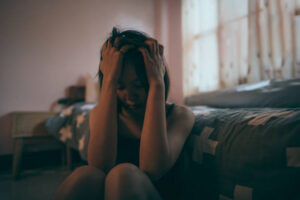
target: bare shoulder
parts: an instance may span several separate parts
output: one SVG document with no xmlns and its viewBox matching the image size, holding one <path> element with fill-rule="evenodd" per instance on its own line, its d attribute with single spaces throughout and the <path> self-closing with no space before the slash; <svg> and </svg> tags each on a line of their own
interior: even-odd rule
<svg viewBox="0 0 300 200">
<path fill-rule="evenodd" d="M 94 114 L 98 108 L 98 105 L 95 106 L 95 108 L 94 106 L 90 112 L 90 117 L 93 117 Z"/>
<path fill-rule="evenodd" d="M 90 123 L 92 121 L 94 121 L 95 116 L 96 118 L 95 114 L 99 111 L 97 111 L 99 108 L 97 104 L 90 112 L 89 119 Z"/>
<path fill-rule="evenodd" d="M 174 104 L 174 107 L 171 113 L 170 114 L 170 118 L 172 118 L 172 120 L 180 119 L 181 120 L 193 120 L 195 117 L 194 113 L 192 112 L 190 108 L 184 105 L 176 104 Z"/>
<path fill-rule="evenodd" d="M 195 115 L 194 114 L 189 107 L 188 107 L 184 105 L 175 104 L 173 109 L 171 113 L 170 114 L 169 118 L 167 121 L 168 126 L 171 126 L 182 130 L 186 130 L 183 132 L 187 132 L 187 134 L 190 132 L 194 124 L 195 119 Z"/>
</svg>

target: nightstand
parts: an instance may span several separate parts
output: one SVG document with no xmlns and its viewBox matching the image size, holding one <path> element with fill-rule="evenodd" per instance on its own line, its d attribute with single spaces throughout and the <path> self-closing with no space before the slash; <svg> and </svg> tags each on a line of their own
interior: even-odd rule
<svg viewBox="0 0 300 200">
<path fill-rule="evenodd" d="M 13 117 L 12 136 L 14 140 L 13 166 L 12 170 L 14 180 L 18 177 L 20 169 L 21 159 L 22 161 L 23 148 L 25 144 L 30 143 L 43 142 L 49 140 L 56 140 L 51 134 L 47 132 L 45 125 L 45 121 L 56 113 L 54 112 L 13 112 Z M 68 166 L 70 169 L 69 165 L 70 155 L 70 150 L 68 146 L 66 150 L 67 156 Z M 64 155 L 63 157 L 64 160 Z M 63 153 L 64 154 L 64 150 Z"/>
</svg>

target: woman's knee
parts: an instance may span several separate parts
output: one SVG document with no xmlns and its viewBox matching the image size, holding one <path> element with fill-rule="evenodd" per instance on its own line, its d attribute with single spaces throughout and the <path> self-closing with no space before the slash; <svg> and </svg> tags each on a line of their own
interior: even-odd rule
<svg viewBox="0 0 300 200">
<path fill-rule="evenodd" d="M 81 181 L 85 181 L 85 180 L 89 182 L 91 181 L 94 182 L 103 182 L 105 178 L 105 173 L 101 170 L 95 167 L 87 165 L 86 165 L 75 169 L 73 173 L 70 175 L 74 177 L 74 179 L 77 179 Z"/>
<path fill-rule="evenodd" d="M 105 184 L 105 195 L 106 199 L 161 199 L 161 198 L 158 192 L 147 175 L 143 172 L 136 166 L 132 164 L 128 163 L 123 163 L 116 166 L 110 171 L 106 177 Z"/>
<path fill-rule="evenodd" d="M 90 199 L 100 197 L 103 195 L 104 184 L 105 178 L 105 173 L 100 170 L 100 169 L 90 166 L 81 166 L 83 167 L 76 168 L 64 181 L 59 187 L 55 194 L 53 199 L 57 200 L 64 199 L 64 200 L 69 199 L 80 199 L 83 197 L 88 197 L 90 194 Z"/>
<path fill-rule="evenodd" d="M 105 176 L 105 173 L 100 169 L 89 165 L 85 165 L 80 167 L 79 167 L 75 169 L 73 173 L 75 174 L 88 175 L 88 176 L 90 175 L 101 176 Z"/>
<path fill-rule="evenodd" d="M 132 164 L 128 163 L 123 163 L 116 166 L 107 174 L 105 182 L 105 195 L 107 199 L 134 199 L 136 198 L 141 199 L 145 199 L 149 192 L 154 190 L 147 187 L 151 187 L 151 182 L 145 174 L 136 166 Z"/>
<path fill-rule="evenodd" d="M 120 185 L 121 184 L 124 182 L 126 182 L 126 184 L 137 177 L 140 173 L 142 173 L 139 168 L 135 165 L 130 163 L 123 163 L 118 165 L 117 165 L 109 171 L 109 172 L 106 177 L 106 183 L 114 182 L 118 181 Z"/>
</svg>

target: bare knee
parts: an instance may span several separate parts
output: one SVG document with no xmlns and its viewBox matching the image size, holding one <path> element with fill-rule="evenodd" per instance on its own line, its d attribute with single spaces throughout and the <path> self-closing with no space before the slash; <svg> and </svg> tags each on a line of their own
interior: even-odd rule
<svg viewBox="0 0 300 200">
<path fill-rule="evenodd" d="M 105 178 L 105 173 L 101 170 L 95 167 L 87 165 L 86 165 L 75 169 L 73 173 L 70 175 L 73 175 L 75 178 L 83 180 L 87 180 L 89 181 L 93 180 L 97 181 L 102 179 Z"/>
<path fill-rule="evenodd" d="M 84 166 L 77 168 L 73 171 L 71 175 L 68 176 L 60 186 L 57 191 L 54 197 L 54 199 L 58 200 L 59 199 L 78 199 L 90 197 L 90 199 L 97 198 L 103 195 L 104 191 L 104 187 L 105 173 L 100 170 L 100 169 L 90 166 Z"/>
<path fill-rule="evenodd" d="M 114 167 L 107 175 L 105 181 L 105 197 L 108 199 L 145 199 L 147 192 L 147 188 L 151 183 L 147 176 L 136 166 L 132 164 L 128 163 L 123 163 Z"/>
<path fill-rule="evenodd" d="M 75 169 L 73 172 L 65 181 L 70 182 L 71 182 L 71 185 L 78 185 L 76 184 L 85 185 L 95 185 L 104 184 L 105 177 L 105 173 L 101 170 L 95 167 L 86 165 Z"/>
<path fill-rule="evenodd" d="M 120 175 L 127 175 L 129 172 L 129 174 L 134 173 L 140 170 L 136 165 L 129 163 L 122 163 L 120 164 L 119 164 L 112 168 L 109 172 L 107 176 Z"/>
<path fill-rule="evenodd" d="M 137 176 L 137 173 L 141 173 L 138 167 L 130 163 L 123 163 L 121 164 L 115 166 L 115 167 L 111 169 L 107 175 L 106 180 L 105 179 L 106 184 L 111 184 L 109 183 L 118 181 L 118 184 L 122 184 L 123 182 L 124 181 L 129 182 Z"/>
</svg>

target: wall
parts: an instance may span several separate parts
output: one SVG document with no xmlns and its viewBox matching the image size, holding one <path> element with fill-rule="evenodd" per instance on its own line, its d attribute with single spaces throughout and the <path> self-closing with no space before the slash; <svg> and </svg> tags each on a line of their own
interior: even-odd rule
<svg viewBox="0 0 300 200">
<path fill-rule="evenodd" d="M 155 9 L 156 7 L 155 30 L 155 34 L 157 38 L 164 46 L 165 51 L 164 51 L 166 59 L 168 66 L 168 70 L 171 84 L 168 101 L 175 102 L 181 104 L 184 102 L 183 95 L 183 80 L 182 73 L 183 75 L 182 58 L 182 40 L 181 9 L 181 0 L 156 0 Z"/>
<path fill-rule="evenodd" d="M 177 103 L 184 104 L 183 91 L 183 71 L 182 62 L 183 64 L 182 57 L 183 52 L 182 41 L 182 33 L 181 26 L 182 28 L 181 19 L 181 0 L 168 0 L 168 17 L 169 21 L 168 32 L 168 48 L 169 52 L 168 53 L 169 59 L 168 61 L 171 82 L 170 96 L 170 100 L 172 100 Z"/>
<path fill-rule="evenodd" d="M 0 154 L 12 154 L 13 144 L 11 137 L 11 120 L 10 113 L 17 110 L 28 111 L 41 111 L 56 110 L 60 108 L 55 106 L 55 101 L 65 96 L 66 88 L 71 85 L 82 84 L 84 76 L 88 73 L 96 75 L 99 58 L 99 49 L 113 26 L 118 25 L 127 28 L 135 28 L 146 32 L 153 36 L 155 31 L 155 0 L 149 0 L 112 0 L 108 1 L 102 0 L 40 0 L 1 0 L 0 5 L 0 89 L 1 93 L 0 100 Z"/>
</svg>

